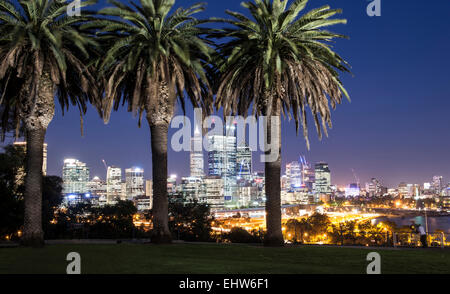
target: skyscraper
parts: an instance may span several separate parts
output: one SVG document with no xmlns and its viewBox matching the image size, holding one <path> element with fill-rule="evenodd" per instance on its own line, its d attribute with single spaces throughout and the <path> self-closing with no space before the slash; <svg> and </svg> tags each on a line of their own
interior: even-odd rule
<svg viewBox="0 0 450 294">
<path fill-rule="evenodd" d="M 153 181 L 151 180 L 146 180 L 145 183 L 145 195 L 149 197 L 152 197 L 153 193 Z"/>
<path fill-rule="evenodd" d="M 200 177 L 204 176 L 204 163 L 203 154 L 202 147 L 203 149 L 202 142 L 202 137 L 199 129 L 197 127 L 194 132 L 194 136 L 191 140 L 190 164 L 190 171 L 191 177 Z"/>
<path fill-rule="evenodd" d="M 245 180 L 250 181 L 252 177 L 252 152 L 250 148 L 246 145 L 242 145 L 237 147 L 237 153 L 236 157 L 237 165 L 237 175 L 238 179 L 242 179 Z"/>
<path fill-rule="evenodd" d="M 204 189 L 203 182 L 202 178 L 196 177 L 183 177 L 181 180 L 181 191 L 183 196 L 183 200 L 186 202 L 196 201 L 200 201 L 201 196 L 204 195 Z"/>
<path fill-rule="evenodd" d="M 152 209 L 153 205 L 153 181 L 151 180 L 146 180 L 145 183 L 145 194 L 149 199 L 149 209 Z"/>
<path fill-rule="evenodd" d="M 168 195 L 170 196 L 174 195 L 177 191 L 177 175 L 173 174 L 167 179 L 167 187 Z"/>
<path fill-rule="evenodd" d="M 237 156 L 236 133 L 236 128 L 234 124 L 227 124 L 225 130 L 225 135 L 217 135 L 209 136 L 208 141 L 209 146 L 208 159 L 208 174 L 211 176 L 221 176 L 224 180 L 224 197 L 225 201 L 233 201 L 233 197 L 237 196 L 236 190 L 237 186 Z"/>
<path fill-rule="evenodd" d="M 126 198 L 131 201 L 134 197 L 141 196 L 145 195 L 144 190 L 144 170 L 140 168 L 133 167 L 125 170 L 126 184 Z"/>
<path fill-rule="evenodd" d="M 300 156 L 301 170 L 301 178 L 302 188 L 305 188 L 308 192 L 312 192 L 315 181 L 315 173 L 314 168 L 312 168 L 311 164 L 308 163 L 305 157 L 306 156 Z"/>
<path fill-rule="evenodd" d="M 64 161 L 62 177 L 63 181 L 63 192 L 66 194 L 80 194 L 89 192 L 88 187 L 90 172 L 89 167 L 86 166 L 86 164 L 75 159 L 66 159 Z"/>
<path fill-rule="evenodd" d="M 316 194 L 331 194 L 331 175 L 328 164 L 324 162 L 320 162 L 315 165 L 315 181 L 314 190 Z"/>
<path fill-rule="evenodd" d="M 366 183 L 366 191 L 368 195 L 368 196 L 372 197 L 377 196 L 381 196 L 382 192 L 382 188 L 381 184 L 379 180 L 373 177 L 369 183 Z"/>
<path fill-rule="evenodd" d="M 286 165 L 286 174 L 290 188 L 290 190 L 297 190 L 301 188 L 302 180 L 301 167 L 299 162 L 298 161 L 294 161 Z"/>
<path fill-rule="evenodd" d="M 432 186 L 435 194 L 437 195 L 441 195 L 444 187 L 443 182 L 443 177 L 441 176 L 434 176 L 432 182 Z"/>
<path fill-rule="evenodd" d="M 43 152 L 42 157 L 43 155 L 42 169 L 42 173 L 44 176 L 47 175 L 47 147 L 48 147 L 47 143 L 44 143 L 43 148 Z M 22 151 L 24 156 L 26 155 L 27 151 L 27 142 L 14 142 L 13 146 L 18 150 Z M 19 173 L 24 173 L 24 169 L 23 169 L 18 172 Z"/>
<path fill-rule="evenodd" d="M 122 184 L 122 179 L 121 168 L 113 166 L 109 166 L 107 170 L 107 203 L 110 204 L 114 204 L 117 200 L 121 198 L 122 187 L 121 182 Z"/>
<path fill-rule="evenodd" d="M 205 190 L 204 195 L 205 199 L 201 199 L 201 202 L 206 202 L 210 206 L 212 210 L 222 209 L 224 205 L 224 181 L 221 177 L 217 176 L 206 176 L 204 179 L 204 184 Z"/>
<path fill-rule="evenodd" d="M 98 197 L 98 201 L 100 206 L 105 205 L 107 200 L 107 189 L 106 182 L 101 180 L 99 177 L 94 177 L 88 184 L 87 190 L 92 196 L 96 196 Z"/>
</svg>

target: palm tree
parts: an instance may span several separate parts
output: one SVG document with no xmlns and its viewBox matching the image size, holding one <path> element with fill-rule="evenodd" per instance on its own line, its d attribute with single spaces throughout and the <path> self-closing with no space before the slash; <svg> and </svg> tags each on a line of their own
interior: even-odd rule
<svg viewBox="0 0 450 294">
<path fill-rule="evenodd" d="M 331 128 L 330 102 L 333 108 L 342 101 L 342 94 L 348 96 L 339 79 L 338 71 L 348 71 L 347 64 L 340 56 L 331 50 L 329 42 L 335 38 L 341 38 L 345 36 L 321 29 L 324 27 L 347 22 L 342 19 L 329 19 L 342 11 L 338 9 L 332 9 L 328 6 L 321 7 L 299 16 L 307 4 L 308 0 L 296 0 L 287 8 L 287 1 L 277 0 L 254 0 L 256 1 L 242 3 L 243 8 L 248 9 L 253 19 L 236 12 L 226 11 L 233 19 L 220 21 L 230 25 L 221 32 L 212 34 L 215 38 L 227 38 L 224 43 L 218 46 L 218 51 L 223 59 L 219 64 L 220 76 L 217 87 L 216 108 L 223 107 L 224 115 L 237 114 L 247 115 L 250 109 L 258 116 L 275 116 L 274 126 L 269 119 L 267 131 L 268 142 L 278 142 L 278 160 L 265 163 L 267 228 L 266 245 L 281 246 L 283 242 L 281 227 L 280 186 L 281 158 L 280 115 L 284 115 L 295 120 L 297 133 L 301 122 L 306 143 L 309 149 L 306 107 L 310 108 L 320 139 L 323 131 L 327 136 L 327 124 Z M 276 137 L 271 139 L 271 128 L 275 128 Z"/>
<path fill-rule="evenodd" d="M 107 17 L 92 24 L 101 30 L 100 37 L 108 49 L 99 67 L 105 79 L 104 110 L 105 123 L 109 120 L 112 109 L 117 110 L 121 103 L 128 103 L 128 111 L 139 114 L 139 127 L 144 111 L 150 128 L 154 190 L 153 191 L 153 227 L 152 243 L 171 243 L 171 236 L 168 225 L 167 162 L 167 149 L 169 124 L 174 114 L 176 101 L 179 100 L 184 112 L 185 107 L 184 92 L 186 91 L 194 107 L 201 107 L 207 110 L 212 108 L 212 94 L 204 68 L 208 63 L 212 49 L 207 40 L 201 36 L 209 31 L 198 26 L 206 21 L 196 20 L 193 15 L 206 9 L 203 4 L 196 4 L 186 9 L 180 8 L 169 14 L 176 0 L 143 0 L 138 3 L 131 1 L 126 4 L 118 1 L 109 1 L 114 6 L 100 10 L 99 14 Z"/>
<path fill-rule="evenodd" d="M 26 162 L 24 231 L 22 241 L 24 245 L 43 246 L 43 236 L 41 215 L 43 147 L 46 131 L 54 115 L 55 109 L 55 93 L 63 110 L 71 105 L 76 105 L 80 111 L 80 115 L 86 111 L 88 102 L 95 102 L 95 78 L 89 73 L 88 62 L 89 53 L 96 44 L 90 36 L 80 32 L 79 25 L 89 20 L 84 17 L 71 17 L 67 15 L 68 4 L 64 1 L 50 0 L 1 0 L 0 5 L 0 84 L 2 88 L 0 96 L 2 131 L 7 131 L 6 127 L 12 116 L 17 131 L 21 125 L 24 127 L 27 146 Z M 90 1 L 81 3 L 82 7 L 89 5 Z"/>
</svg>

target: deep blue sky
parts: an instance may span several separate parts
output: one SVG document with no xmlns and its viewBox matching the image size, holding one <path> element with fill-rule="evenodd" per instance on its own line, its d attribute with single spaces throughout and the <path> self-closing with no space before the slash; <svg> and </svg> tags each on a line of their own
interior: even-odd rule
<svg viewBox="0 0 450 294">
<path fill-rule="evenodd" d="M 450 76 L 449 72 L 450 64 L 450 0 L 421 1 L 417 0 L 405 1 L 382 0 L 382 17 L 370 17 L 365 13 L 369 2 L 365 0 L 309 0 L 307 10 L 329 3 L 334 8 L 343 8 L 348 24 L 334 26 L 333 30 L 350 36 L 350 40 L 339 40 L 334 49 L 350 62 L 354 76 L 344 75 L 343 80 L 353 102 L 346 101 L 333 112 L 333 127 L 329 137 L 319 142 L 314 129 L 310 129 L 311 150 L 307 151 L 302 137 L 295 137 L 295 125 L 285 120 L 283 128 L 283 164 L 294 160 L 302 153 L 311 162 L 323 160 L 329 163 L 334 184 L 347 184 L 354 181 L 351 170 L 355 170 L 363 183 L 372 177 L 376 177 L 389 186 L 397 185 L 401 181 L 416 183 L 427 181 L 434 175 L 443 175 L 446 182 L 450 182 Z M 145 123 L 139 130 L 136 119 L 124 110 L 113 114 L 109 124 L 105 125 L 91 108 L 85 118 L 85 137 L 80 137 L 79 116 L 77 109 L 73 108 L 63 118 L 59 109 L 47 132 L 49 174 L 60 175 L 64 158 L 73 157 L 88 163 L 91 168 L 91 175 L 104 178 L 106 173 L 101 160 L 105 159 L 109 164 L 123 167 L 140 166 L 145 169 L 146 177 L 151 178 L 151 161 L 149 129 Z M 204 16 L 225 16 L 224 9 L 246 12 L 240 5 L 241 0 L 208 1 L 208 9 Z M 181 175 L 189 175 L 189 153 L 177 153 L 169 151 L 169 172 Z M 177 5 L 187 6 L 198 1 L 178 0 Z M 254 163 L 257 170 L 263 170 L 262 164 L 258 163 L 255 155 Z"/>
</svg>

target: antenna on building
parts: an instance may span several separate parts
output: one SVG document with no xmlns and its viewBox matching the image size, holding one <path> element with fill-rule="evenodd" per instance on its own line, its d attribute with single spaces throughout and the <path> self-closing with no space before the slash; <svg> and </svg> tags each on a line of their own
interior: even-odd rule
<svg viewBox="0 0 450 294">
<path fill-rule="evenodd" d="M 102 161 L 104 165 L 106 170 L 108 170 L 108 168 L 105 160 L 103 158 Z"/>
</svg>

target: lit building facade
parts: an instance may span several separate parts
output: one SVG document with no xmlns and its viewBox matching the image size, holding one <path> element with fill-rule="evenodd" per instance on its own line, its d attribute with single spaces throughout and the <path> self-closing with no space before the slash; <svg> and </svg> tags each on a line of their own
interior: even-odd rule
<svg viewBox="0 0 450 294">
<path fill-rule="evenodd" d="M 444 187 L 443 182 L 443 177 L 441 176 L 434 176 L 432 180 L 432 184 L 433 192 L 437 195 L 441 195 Z"/>
<path fill-rule="evenodd" d="M 144 188 L 144 170 L 140 168 L 133 167 L 125 170 L 126 188 L 126 198 L 131 201 L 134 197 L 141 196 L 145 195 Z"/>
<path fill-rule="evenodd" d="M 204 198 L 200 202 L 206 202 L 210 206 L 212 210 L 222 209 L 224 206 L 224 180 L 219 176 L 207 176 L 203 178 L 205 190 L 204 188 Z"/>
<path fill-rule="evenodd" d="M 286 174 L 288 181 L 288 183 L 290 190 L 298 190 L 301 188 L 302 182 L 302 173 L 300 164 L 297 160 L 287 164 L 286 167 Z"/>
<path fill-rule="evenodd" d="M 170 175 L 170 176 L 167 180 L 167 191 L 169 196 L 172 196 L 177 193 L 177 175 Z"/>
<path fill-rule="evenodd" d="M 145 195 L 147 196 L 151 196 L 149 197 L 153 196 L 153 181 L 151 180 L 146 180 L 145 183 Z"/>
<path fill-rule="evenodd" d="M 317 194 L 331 194 L 331 173 L 328 164 L 324 162 L 320 162 L 315 165 L 315 177 L 314 192 Z"/>
<path fill-rule="evenodd" d="M 190 163 L 190 176 L 193 177 L 200 177 L 204 176 L 204 159 L 203 152 L 202 137 L 200 132 L 198 128 L 196 128 L 194 133 L 194 137 L 191 140 Z"/>
<path fill-rule="evenodd" d="M 208 139 L 209 148 L 208 157 L 208 174 L 211 176 L 221 176 L 224 180 L 224 202 L 230 202 L 237 201 L 237 156 L 236 133 L 236 129 L 235 125 L 227 124 L 224 136 L 217 135 L 209 136 Z"/>
<path fill-rule="evenodd" d="M 378 179 L 374 178 L 373 177 L 369 183 L 366 183 L 366 187 L 365 187 L 367 195 L 367 196 L 372 197 L 377 196 L 381 196 L 383 193 L 383 188 L 380 181 Z"/>
<path fill-rule="evenodd" d="M 47 174 L 47 147 L 48 147 L 47 143 L 43 143 L 43 161 L 42 172 L 45 177 Z M 16 184 L 19 185 L 23 184 L 25 177 L 25 171 L 24 167 L 22 167 L 17 171 L 16 178 Z M 25 142 L 14 142 L 13 145 L 16 150 L 22 152 L 24 157 L 26 156 L 26 149 L 27 143 Z"/>
<path fill-rule="evenodd" d="M 145 194 L 149 199 L 149 209 L 152 209 L 153 205 L 153 181 L 151 180 L 146 180 L 145 185 Z"/>
<path fill-rule="evenodd" d="M 249 146 L 243 145 L 245 146 L 238 146 L 237 149 L 236 159 L 237 165 L 237 177 L 238 179 L 242 179 L 250 181 L 252 178 L 252 152 Z"/>
<path fill-rule="evenodd" d="M 144 211 L 152 209 L 152 197 L 144 196 L 146 195 L 140 195 L 142 196 L 137 196 L 133 198 L 133 201 L 138 211 Z"/>
<path fill-rule="evenodd" d="M 353 183 L 348 186 L 350 187 L 346 187 L 345 190 L 345 197 L 356 197 L 360 196 L 360 188 L 358 184 L 357 183 Z"/>
<path fill-rule="evenodd" d="M 107 170 L 107 202 L 108 204 L 112 204 L 116 203 L 117 200 L 122 198 L 122 173 L 121 168 L 114 166 L 109 166 Z"/>
<path fill-rule="evenodd" d="M 315 181 L 315 172 L 313 167 L 307 162 L 305 157 L 301 155 L 300 159 L 301 167 L 301 175 L 302 179 L 301 180 L 302 184 L 302 188 L 306 188 L 307 192 L 312 192 Z"/>
<path fill-rule="evenodd" d="M 62 175 L 63 185 L 63 193 L 68 194 L 81 194 L 88 193 L 88 186 L 90 174 L 90 171 L 86 164 L 75 159 L 65 159 L 64 162 Z"/>
<path fill-rule="evenodd" d="M 201 195 L 203 195 L 204 194 L 203 189 L 203 182 L 202 178 L 194 177 L 185 177 L 181 179 L 181 190 L 183 197 L 184 202 L 198 201 L 200 202 Z"/>
<path fill-rule="evenodd" d="M 88 184 L 88 185 L 87 189 L 92 196 L 97 196 L 98 198 L 99 205 L 102 206 L 106 204 L 107 200 L 107 186 L 105 181 L 103 181 L 98 177 L 94 177 Z"/>
</svg>

